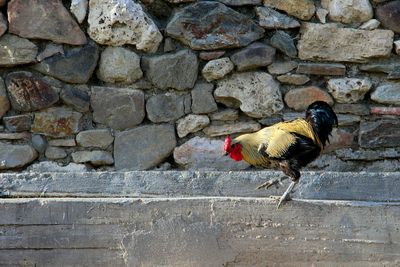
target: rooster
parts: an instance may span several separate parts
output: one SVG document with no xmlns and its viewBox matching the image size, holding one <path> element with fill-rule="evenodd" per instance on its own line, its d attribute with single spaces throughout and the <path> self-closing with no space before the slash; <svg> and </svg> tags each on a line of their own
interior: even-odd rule
<svg viewBox="0 0 400 267">
<path fill-rule="evenodd" d="M 277 208 L 287 199 L 290 193 L 299 180 L 300 176 L 300 169 L 316 159 L 329 141 L 333 126 L 338 127 L 338 120 L 336 115 L 332 108 L 326 103 L 322 101 L 317 101 L 308 106 L 304 119 L 297 119 L 285 122 L 281 122 L 265 128 L 253 133 L 240 135 L 232 140 L 229 135 L 225 138 L 224 150 L 233 160 L 238 161 L 244 160 L 251 165 L 260 167 L 269 168 L 279 167 L 285 175 L 281 177 L 269 180 L 256 189 L 268 188 L 274 184 L 281 183 L 281 181 L 290 177 L 292 181 L 288 188 L 280 198 Z"/>
</svg>

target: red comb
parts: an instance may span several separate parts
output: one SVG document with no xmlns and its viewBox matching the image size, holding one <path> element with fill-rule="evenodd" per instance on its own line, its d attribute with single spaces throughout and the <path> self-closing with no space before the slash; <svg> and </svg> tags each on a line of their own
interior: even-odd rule
<svg viewBox="0 0 400 267">
<path fill-rule="evenodd" d="M 225 140 L 224 146 L 224 150 L 227 151 L 228 151 L 231 145 L 231 139 L 230 135 L 228 135 Z"/>
</svg>

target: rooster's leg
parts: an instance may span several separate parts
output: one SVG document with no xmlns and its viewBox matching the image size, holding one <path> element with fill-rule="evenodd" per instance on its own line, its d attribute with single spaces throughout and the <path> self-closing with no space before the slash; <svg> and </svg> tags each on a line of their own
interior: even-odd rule
<svg viewBox="0 0 400 267">
<path fill-rule="evenodd" d="M 293 180 L 287 189 L 280 198 L 280 199 L 277 205 L 277 209 L 279 209 L 279 208 L 282 203 L 283 202 L 287 200 L 289 196 L 289 195 L 293 189 L 293 187 L 297 184 L 298 180 L 294 181 Z"/>
<path fill-rule="evenodd" d="M 267 189 L 271 187 L 272 185 L 277 184 L 277 183 L 282 184 L 282 181 L 288 178 L 287 176 L 282 176 L 280 177 L 271 179 L 257 187 L 257 189 L 267 188 Z"/>
</svg>

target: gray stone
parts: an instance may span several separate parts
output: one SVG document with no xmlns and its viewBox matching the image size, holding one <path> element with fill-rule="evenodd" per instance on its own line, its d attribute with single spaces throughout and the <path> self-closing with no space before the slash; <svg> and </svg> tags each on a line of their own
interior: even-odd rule
<svg viewBox="0 0 400 267">
<path fill-rule="evenodd" d="M 46 158 L 50 159 L 51 160 L 63 159 L 63 158 L 67 157 L 67 154 L 65 150 L 61 148 L 57 147 L 51 147 L 51 146 L 46 149 L 45 154 Z"/>
<path fill-rule="evenodd" d="M 371 93 L 371 99 L 376 102 L 385 104 L 400 105 L 400 83 L 386 83 L 379 85 L 375 90 L 375 91 Z"/>
<path fill-rule="evenodd" d="M 93 110 L 93 120 L 96 122 L 105 124 L 114 129 L 121 130 L 133 127 L 141 123 L 145 116 L 144 97 L 144 93 L 139 90 L 124 88 L 101 87 L 93 86 L 91 96 L 91 106 Z"/>
<path fill-rule="evenodd" d="M 394 48 L 397 55 L 400 55 L 400 40 L 396 40 L 395 42 L 394 40 Z"/>
<path fill-rule="evenodd" d="M 192 91 L 191 92 L 192 104 L 191 108 L 193 113 L 198 114 L 204 114 L 213 112 L 218 110 L 218 108 L 213 96 L 213 84 L 209 83 L 196 83 L 196 84 Z"/>
<path fill-rule="evenodd" d="M 344 0 L 322 0 L 321 4 L 323 8 L 327 9 L 329 13 L 329 18 L 334 21 L 345 23 L 359 23 L 367 21 L 373 17 L 373 9 L 371 4 L 369 0 L 350 0 L 352 1 Z"/>
<path fill-rule="evenodd" d="M 250 117 L 260 118 L 271 115 L 278 112 L 283 109 L 283 105 L 282 98 L 278 83 L 274 80 L 272 76 L 264 72 L 246 72 L 242 73 L 236 73 L 229 77 L 222 80 L 218 81 L 216 89 L 214 93 L 216 101 L 231 106 L 232 100 L 237 103 L 239 102 L 240 109 Z"/>
<path fill-rule="evenodd" d="M 313 16 L 315 12 L 315 8 L 314 1 L 310 0 L 287 0 L 283 1 L 279 0 L 264 0 L 264 5 L 272 8 L 284 11 L 288 14 L 302 20 L 309 20 Z"/>
<path fill-rule="evenodd" d="M 148 118 L 153 122 L 159 123 L 160 122 L 166 122 L 173 121 L 185 115 L 184 96 L 171 93 L 163 94 L 153 96 L 148 99 L 146 105 L 146 109 Z"/>
<path fill-rule="evenodd" d="M 48 136 L 57 137 L 61 137 L 70 136 L 80 131 L 80 121 L 83 114 L 76 112 L 69 108 L 63 107 L 53 107 L 34 114 L 34 121 L 31 130 L 34 133 L 39 133 Z"/>
<path fill-rule="evenodd" d="M 197 170 L 216 170 L 220 171 L 225 170 L 242 170 L 248 167 L 249 165 L 243 161 L 239 162 L 235 162 L 225 155 L 225 151 L 223 150 L 224 142 L 221 140 L 217 140 L 206 138 L 196 136 L 175 149 L 173 154 L 175 162 L 182 167 L 186 169 Z"/>
<path fill-rule="evenodd" d="M 40 62 L 47 58 L 51 57 L 58 54 L 60 55 L 64 55 L 64 49 L 62 45 L 61 44 L 57 44 L 51 43 L 46 45 L 45 49 L 38 54 L 37 59 Z"/>
<path fill-rule="evenodd" d="M 8 26 L 6 18 L 4 17 L 3 13 L 0 13 L 0 37 L 4 35 L 4 34 L 7 30 Z"/>
<path fill-rule="evenodd" d="M 210 50 L 232 48 L 245 46 L 254 41 L 264 36 L 264 30 L 253 22 L 250 18 L 245 16 L 238 12 L 220 3 L 213 1 L 202 1 L 190 5 L 177 12 L 171 19 L 166 28 L 166 34 L 174 38 L 179 40 L 190 47 L 195 50 Z"/>
<path fill-rule="evenodd" d="M 152 125 L 141 126 L 134 129 L 117 133 L 115 137 L 114 146 L 115 168 L 118 170 L 124 169 L 137 170 L 145 170 L 156 166 L 165 160 L 173 151 L 176 145 L 176 140 L 174 128 L 172 125 L 164 124 Z"/>
<path fill-rule="evenodd" d="M 297 67 L 298 65 L 298 63 L 294 61 L 284 61 L 282 62 L 274 62 L 268 66 L 268 72 L 271 74 L 278 74 L 278 75 L 287 73 L 291 71 Z"/>
<path fill-rule="evenodd" d="M 225 136 L 229 134 L 240 133 L 249 133 L 257 131 L 261 129 L 261 125 L 258 123 L 254 121 L 241 121 L 237 122 L 231 122 L 217 123 L 213 123 L 202 130 L 207 135 L 212 137 L 221 136 Z"/>
<path fill-rule="evenodd" d="M 86 45 L 81 47 L 76 47 L 67 49 L 63 55 L 58 54 L 46 59 L 39 63 L 33 66 L 34 69 L 42 73 L 53 77 L 66 82 L 71 83 L 87 83 L 91 77 L 96 67 L 99 56 L 99 50 L 97 46 L 94 42 L 90 42 Z"/>
<path fill-rule="evenodd" d="M 329 12 L 326 9 L 322 8 L 317 8 L 316 12 L 315 14 L 319 21 L 324 24 L 326 23 L 326 18 Z"/>
<path fill-rule="evenodd" d="M 399 172 L 400 170 L 400 160 L 389 160 L 385 159 L 385 160 L 376 161 L 371 163 L 371 164 L 366 165 L 365 169 L 363 169 L 367 172 L 384 172 L 388 170 L 395 172 Z"/>
<path fill-rule="evenodd" d="M 76 146 L 76 142 L 74 138 L 65 138 L 61 139 L 55 139 L 49 140 L 48 144 L 51 146 L 60 147 L 74 147 Z"/>
<path fill-rule="evenodd" d="M 300 74 L 287 74 L 279 76 L 276 79 L 282 83 L 294 85 L 303 85 L 309 81 L 310 81 L 310 78 L 308 76 Z"/>
<path fill-rule="evenodd" d="M 277 115 L 275 115 L 275 116 L 263 118 L 263 119 L 258 120 L 259 123 L 264 126 L 270 126 L 280 122 L 282 122 L 282 117 Z"/>
<path fill-rule="evenodd" d="M 297 49 L 295 45 L 291 36 L 285 32 L 283 31 L 277 31 L 271 38 L 271 45 L 286 55 L 292 58 L 296 57 L 297 55 Z"/>
<path fill-rule="evenodd" d="M 231 6 L 235 6 L 252 5 L 260 5 L 262 1 L 263 0 L 217 0 L 220 2 L 226 5 Z"/>
<path fill-rule="evenodd" d="M 298 73 L 307 74 L 318 75 L 341 76 L 345 75 L 346 71 L 346 66 L 342 64 L 320 63 L 299 63 L 296 72 Z"/>
<path fill-rule="evenodd" d="M 177 48 L 177 47 L 174 42 L 172 38 L 166 38 L 164 42 L 164 46 L 163 49 L 164 53 L 171 52 L 171 51 L 175 51 Z"/>
<path fill-rule="evenodd" d="M 366 105 L 360 104 L 335 104 L 334 109 L 336 113 L 348 113 L 358 115 L 369 115 L 369 109 Z"/>
<path fill-rule="evenodd" d="M 231 72 L 234 68 L 234 66 L 232 62 L 228 57 L 223 57 L 225 58 L 221 58 L 209 61 L 204 67 L 202 70 L 202 74 L 205 79 L 209 82 L 211 81 L 220 79 L 224 77 Z"/>
<path fill-rule="evenodd" d="M 378 20 L 374 19 L 370 19 L 370 20 L 362 24 L 359 28 L 359 29 L 366 30 L 373 30 L 377 29 L 380 25 L 380 22 Z"/>
<path fill-rule="evenodd" d="M 75 163 L 90 163 L 95 166 L 106 165 L 110 165 L 114 163 L 114 160 L 111 153 L 106 151 L 79 151 L 71 153 L 72 159 Z"/>
<path fill-rule="evenodd" d="M 198 60 L 196 55 L 189 50 L 182 50 L 175 53 L 148 57 L 144 57 L 142 60 L 142 65 L 146 78 L 150 80 L 156 87 L 163 89 L 172 88 L 180 90 L 191 89 L 194 85 L 197 78 L 198 68 Z"/>
<path fill-rule="evenodd" d="M 357 163 L 350 161 L 344 161 L 340 159 L 333 155 L 324 154 L 320 156 L 316 159 L 316 160 L 310 163 L 305 169 L 308 170 L 321 170 L 329 172 L 337 171 L 342 172 L 353 172 L 358 170 L 358 168 Z"/>
<path fill-rule="evenodd" d="M 41 135 L 34 134 L 31 139 L 32 145 L 37 152 L 41 153 L 45 152 L 46 149 L 48 144 L 45 138 Z"/>
<path fill-rule="evenodd" d="M 22 37 L 33 39 L 42 39 L 51 40 L 58 43 L 64 43 L 74 45 L 82 45 L 88 42 L 84 33 L 60 0 L 49 1 L 45 0 L 15 0 L 10 2 L 7 9 L 9 24 L 9 32 L 16 34 Z"/>
<path fill-rule="evenodd" d="M 143 76 L 143 73 L 140 67 L 140 56 L 126 48 L 120 47 L 107 47 L 101 54 L 99 65 L 97 72 L 97 77 L 104 82 L 115 83 L 119 82 L 129 84 L 135 82 Z"/>
<path fill-rule="evenodd" d="M 357 124 L 361 121 L 361 117 L 359 115 L 341 114 L 337 114 L 338 121 L 338 125 L 341 126 L 350 126 L 356 124 Z"/>
<path fill-rule="evenodd" d="M 88 0 L 73 0 L 71 1 L 70 10 L 71 12 L 75 17 L 79 23 L 82 23 L 84 20 L 86 16 L 88 7 Z"/>
<path fill-rule="evenodd" d="M 364 149 L 354 150 L 350 148 L 343 148 L 345 149 L 340 149 L 335 151 L 336 155 L 340 158 L 344 160 L 348 160 L 367 161 L 381 160 L 386 158 L 390 159 L 395 158 L 400 158 L 400 152 L 393 148 L 384 149 L 378 150 L 372 150 Z"/>
<path fill-rule="evenodd" d="M 290 17 L 278 12 L 271 8 L 267 7 L 256 7 L 256 13 L 259 19 L 259 25 L 267 29 L 285 29 L 296 28 L 300 27 L 300 23 L 296 20 Z"/>
<path fill-rule="evenodd" d="M 36 45 L 28 40 L 11 34 L 6 34 L 0 37 L 0 67 L 10 67 L 18 65 L 32 63 L 36 61 L 36 56 L 38 52 L 38 49 Z"/>
<path fill-rule="evenodd" d="M 395 68 L 400 67 L 400 64 L 393 63 L 389 62 L 385 63 L 378 63 L 364 64 L 360 66 L 359 67 L 360 70 L 368 72 L 387 73 L 387 74 L 393 71 Z"/>
<path fill-rule="evenodd" d="M 24 115 L 20 115 L 4 117 L 3 120 L 4 125 L 8 131 L 13 132 L 18 132 L 29 131 L 31 128 L 32 121 L 32 117 L 28 114 L 22 114 Z"/>
<path fill-rule="evenodd" d="M 114 139 L 110 130 L 108 129 L 94 129 L 92 130 L 88 130 L 79 132 L 76 137 L 76 140 L 79 146 L 86 147 L 95 147 L 105 149 L 113 143 Z"/>
<path fill-rule="evenodd" d="M 275 55 L 276 50 L 269 46 L 258 42 L 256 42 L 235 53 L 230 57 L 232 61 L 236 66 L 238 71 L 242 71 L 252 69 L 269 65 L 273 62 Z"/>
<path fill-rule="evenodd" d="M 121 46 L 125 44 L 130 44 L 135 45 L 137 49 L 146 52 L 156 52 L 162 40 L 162 36 L 156 25 L 153 21 L 144 11 L 140 4 L 130 0 L 117 0 L 113 1 L 103 0 L 90 0 L 88 21 L 89 25 L 88 32 L 92 39 L 101 44 L 115 46 Z"/>
<path fill-rule="evenodd" d="M 362 79 L 356 78 L 342 78 L 338 79 L 330 79 L 327 83 L 327 89 L 332 95 L 338 103 L 354 103 L 359 101 L 363 99 L 365 94 L 369 91 L 372 86 L 372 82 L 367 78 Z"/>
<path fill-rule="evenodd" d="M 387 30 L 377 30 L 369 31 L 347 28 L 342 28 L 335 24 L 327 24 L 303 23 L 301 29 L 301 38 L 298 43 L 299 54 L 299 58 L 303 60 L 346 62 L 357 62 L 361 63 L 367 61 L 371 58 L 382 57 L 388 57 L 392 49 L 394 32 Z M 341 49 L 338 49 L 337 44 L 341 44 Z M 364 45 L 359 46 L 360 42 Z"/>
<path fill-rule="evenodd" d="M 184 137 L 190 133 L 194 133 L 201 130 L 205 127 L 210 123 L 208 116 L 204 115 L 198 115 L 190 114 L 185 117 L 178 120 L 177 123 L 177 133 L 180 138 Z"/>
<path fill-rule="evenodd" d="M 387 4 L 381 5 L 376 8 L 376 18 L 381 22 L 383 27 L 391 30 L 395 32 L 396 33 L 400 33 L 400 1 L 396 0 L 398 1 L 391 1 Z"/>
<path fill-rule="evenodd" d="M 23 71 L 9 73 L 6 77 L 6 83 L 7 89 L 11 104 L 13 108 L 19 111 L 34 111 L 49 107 L 56 103 L 59 99 L 58 93 L 46 82 L 38 75 L 34 73 Z"/>
<path fill-rule="evenodd" d="M 61 99 L 66 105 L 70 106 L 77 111 L 81 112 L 85 112 L 89 111 L 90 103 L 90 97 L 88 93 L 76 87 L 70 85 L 66 85 L 62 90 L 60 94 Z"/>
<path fill-rule="evenodd" d="M 61 165 L 56 162 L 50 161 L 43 161 L 30 165 L 27 169 L 27 171 L 32 172 L 36 172 L 40 173 L 47 172 L 52 172 L 73 173 L 77 173 L 88 172 L 89 170 L 86 165 L 82 164 L 70 163 L 68 165 L 64 166 Z"/>
<path fill-rule="evenodd" d="M 216 113 L 211 114 L 210 116 L 211 120 L 216 121 L 231 121 L 238 120 L 239 118 L 239 114 L 238 110 L 232 109 L 224 109 Z"/>
<path fill-rule="evenodd" d="M 201 51 L 199 54 L 199 58 L 203 60 L 207 61 L 219 58 L 225 54 L 227 52 L 223 51 Z"/>
<path fill-rule="evenodd" d="M 22 167 L 30 163 L 36 159 L 38 155 L 34 148 L 29 145 L 13 145 L 7 144 L 0 142 L 0 170 L 16 168 Z"/>
<path fill-rule="evenodd" d="M 10 102 L 8 98 L 5 84 L 3 79 L 0 76 L 0 118 L 3 117 L 10 108 Z"/>
<path fill-rule="evenodd" d="M 0 139 L 3 140 L 29 140 L 31 138 L 31 134 L 28 132 L 21 132 L 17 133 L 0 133 Z"/>
<path fill-rule="evenodd" d="M 400 121 L 396 120 L 383 119 L 378 121 L 369 121 L 361 122 L 360 127 L 359 140 L 359 144 L 361 147 L 371 149 L 369 148 L 392 147 L 396 147 L 400 146 Z"/>
</svg>

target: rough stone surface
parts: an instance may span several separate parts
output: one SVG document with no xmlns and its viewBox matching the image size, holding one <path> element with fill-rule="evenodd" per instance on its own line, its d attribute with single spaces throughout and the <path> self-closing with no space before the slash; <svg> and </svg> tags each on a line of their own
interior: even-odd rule
<svg viewBox="0 0 400 267">
<path fill-rule="evenodd" d="M 236 73 L 229 77 L 222 80 L 218 81 L 216 89 L 214 93 L 216 101 L 230 106 L 232 102 L 239 102 L 240 109 L 249 116 L 252 117 L 259 118 L 272 115 L 283 109 L 283 105 L 281 93 L 279 89 L 279 84 L 275 81 L 271 75 L 263 72 L 246 72 L 242 73 Z"/>
<path fill-rule="evenodd" d="M 172 125 L 164 124 L 152 125 L 141 126 L 134 129 L 121 132 L 118 132 L 115 137 L 114 148 L 115 168 L 118 170 L 126 169 L 135 170 L 145 170 L 156 166 L 171 154 L 176 146 L 176 140 L 174 128 Z"/>
<path fill-rule="evenodd" d="M 372 19 L 362 24 L 359 28 L 359 29 L 366 30 L 373 30 L 377 29 L 380 25 L 380 22 L 379 21 L 375 19 Z"/>
<path fill-rule="evenodd" d="M 373 17 L 373 9 L 371 4 L 369 0 L 322 0 L 321 4 L 323 8 L 327 9 L 329 13 L 329 18 L 334 21 L 345 23 L 358 23 L 367 21 Z"/>
<path fill-rule="evenodd" d="M 9 24 L 9 32 L 16 34 L 22 37 L 33 39 L 42 39 L 51 40 L 58 43 L 64 43 L 74 45 L 84 45 L 87 41 L 86 36 L 68 11 L 63 5 L 62 1 L 58 0 L 49 1 L 45 0 L 14 0 L 9 2 L 8 9 L 7 9 Z"/>
<path fill-rule="evenodd" d="M 287 0 L 283 1 L 279 0 L 264 0 L 264 5 L 273 8 L 284 11 L 290 15 L 300 19 L 303 20 L 308 20 L 313 16 L 315 12 L 315 8 L 314 3 L 312 0 Z"/>
<path fill-rule="evenodd" d="M 122 130 L 133 127 L 141 123 L 145 116 L 144 97 L 144 93 L 139 90 L 124 88 L 101 87 L 93 86 L 91 90 L 91 106 L 93 110 L 93 121 L 105 124 L 114 129 L 118 130 Z"/>
<path fill-rule="evenodd" d="M 277 79 L 279 81 L 282 83 L 296 85 L 302 85 L 310 81 L 310 78 L 308 76 L 300 74 L 286 74 L 284 75 L 278 76 Z"/>
<path fill-rule="evenodd" d="M 9 67 L 18 65 L 31 63 L 36 61 L 36 56 L 38 52 L 38 49 L 36 45 L 28 40 L 11 34 L 4 34 L 0 39 L 0 67 Z"/>
<path fill-rule="evenodd" d="M 348 113 L 358 115 L 369 115 L 369 110 L 367 106 L 362 104 L 335 104 L 334 109 L 336 113 L 343 113 L 347 114 Z"/>
<path fill-rule="evenodd" d="M 295 45 L 291 36 L 285 32 L 283 31 L 277 31 L 271 38 L 271 45 L 280 51 L 284 54 L 292 58 L 297 56 L 297 49 Z"/>
<path fill-rule="evenodd" d="M 79 146 L 86 147 L 93 147 L 105 149 L 113 143 L 114 139 L 109 129 L 92 129 L 94 130 L 90 130 L 82 131 L 76 135 L 76 142 L 77 142 Z"/>
<path fill-rule="evenodd" d="M 385 63 L 378 63 L 364 64 L 359 67 L 362 71 L 374 73 L 387 73 L 387 74 L 393 71 L 400 66 L 398 63 L 394 63 L 389 62 Z"/>
<path fill-rule="evenodd" d="M 335 151 L 335 154 L 340 158 L 344 160 L 355 160 L 370 161 L 379 160 L 385 158 L 400 158 L 400 151 L 398 151 L 392 148 L 388 149 L 376 150 L 372 150 L 364 149 L 354 150 L 350 148 L 343 148 L 345 149 L 340 149 Z"/>
<path fill-rule="evenodd" d="M 354 134 L 351 132 L 347 130 L 338 128 L 334 128 L 329 139 L 329 143 L 327 145 L 324 149 L 325 153 L 337 150 L 343 148 L 350 147 L 355 144 L 354 143 Z"/>
<path fill-rule="evenodd" d="M 270 65 L 274 59 L 276 50 L 269 46 L 258 42 L 256 42 L 235 53 L 230 57 L 232 61 L 236 66 L 238 71 L 242 71 Z"/>
<path fill-rule="evenodd" d="M 41 62 L 33 66 L 33 68 L 38 71 L 63 81 L 70 83 L 87 83 L 94 71 L 96 67 L 99 56 L 99 50 L 97 46 L 94 42 L 90 42 L 86 45 L 81 47 L 72 48 L 68 49 L 62 54 L 55 55 L 49 58 L 45 59 Z"/>
<path fill-rule="evenodd" d="M 322 8 L 317 8 L 316 12 L 315 14 L 319 21 L 324 24 L 326 23 L 326 18 L 329 12 L 326 9 Z"/>
<path fill-rule="evenodd" d="M 111 153 L 106 151 L 101 151 L 95 150 L 97 151 L 79 151 L 71 153 L 72 159 L 75 163 L 86 163 L 86 162 L 90 163 L 95 166 L 106 165 L 110 165 L 114 163 L 114 160 Z"/>
<path fill-rule="evenodd" d="M 30 163 L 36 159 L 38 155 L 36 151 L 29 145 L 15 145 L 7 144 L 0 142 L 0 170 L 16 168 L 22 167 Z"/>
<path fill-rule="evenodd" d="M 233 6 L 253 5 L 260 5 L 262 1 L 263 0 L 217 0 L 220 2 L 226 5 Z"/>
<path fill-rule="evenodd" d="M 192 112 L 196 114 L 204 114 L 213 112 L 218 110 L 218 109 L 217 105 L 213 96 L 213 91 L 214 87 L 213 84 L 209 83 L 197 83 L 191 92 L 191 95 L 192 101 L 191 106 Z"/>
<path fill-rule="evenodd" d="M 298 111 L 305 110 L 309 105 L 315 101 L 320 100 L 326 102 L 332 106 L 334 102 L 331 96 L 325 91 L 315 86 L 310 86 L 304 88 L 294 89 L 290 90 L 284 97 L 286 104 L 291 108 Z"/>
<path fill-rule="evenodd" d="M 79 23 L 82 23 L 84 20 L 86 16 L 88 7 L 88 0 L 73 0 L 71 1 L 70 10 L 71 12 L 75 17 Z"/>
<path fill-rule="evenodd" d="M 162 94 L 153 96 L 148 99 L 146 105 L 146 109 L 148 118 L 153 122 L 159 123 L 160 122 L 166 122 L 173 121 L 185 115 L 185 108 L 184 104 L 185 96 L 179 95 L 172 93 L 168 93 L 166 94 Z"/>
<path fill-rule="evenodd" d="M 394 40 L 394 48 L 397 55 L 400 55 L 400 40 L 396 40 L 395 42 Z"/>
<path fill-rule="evenodd" d="M 46 149 L 45 154 L 46 158 L 50 159 L 51 160 L 63 159 L 63 158 L 67 157 L 67 155 L 66 151 L 62 148 L 56 147 L 51 147 L 51 146 Z"/>
<path fill-rule="evenodd" d="M 18 132 L 29 131 L 31 128 L 32 121 L 32 117 L 28 114 L 23 114 L 25 115 L 19 115 L 4 117 L 3 120 L 4 125 L 7 130 L 11 132 Z"/>
<path fill-rule="evenodd" d="M 232 109 L 224 109 L 220 111 L 212 114 L 210 116 L 211 120 L 216 121 L 231 121 L 238 120 L 239 118 L 239 114 L 238 110 Z"/>
<path fill-rule="evenodd" d="M 177 123 L 177 133 L 180 138 L 184 137 L 190 133 L 194 133 L 201 130 L 205 127 L 210 123 L 208 116 L 204 115 L 198 115 L 190 114 L 185 117 L 178 120 Z"/>
<path fill-rule="evenodd" d="M 355 78 L 342 78 L 338 79 L 330 79 L 327 83 L 327 89 L 332 95 L 338 103 L 352 103 L 357 102 L 363 99 L 365 94 L 369 91 L 372 86 L 372 82 L 367 78 L 363 79 Z"/>
<path fill-rule="evenodd" d="M 108 47 L 102 52 L 97 73 L 97 77 L 104 82 L 115 83 L 121 82 L 122 83 L 132 83 L 139 79 L 144 75 L 140 67 L 140 56 L 126 48 L 120 47 Z"/>
<path fill-rule="evenodd" d="M 53 139 L 48 141 L 48 143 L 50 146 L 63 147 L 74 147 L 76 146 L 76 142 L 75 138 L 65 138 L 61 139 Z"/>
<path fill-rule="evenodd" d="M 346 71 L 346 66 L 341 64 L 319 63 L 299 63 L 296 72 L 299 73 L 305 74 L 320 75 L 327 75 L 331 76 L 333 75 L 337 76 L 341 76 L 345 75 Z"/>
<path fill-rule="evenodd" d="M 359 145 L 364 148 L 368 148 L 391 147 L 396 147 L 400 146 L 400 124 L 398 120 L 393 120 L 385 119 L 387 120 L 361 122 L 360 127 L 359 141 Z"/>
<path fill-rule="evenodd" d="M 400 33 L 400 1 L 398 0 L 396 1 L 391 1 L 388 3 L 377 7 L 376 10 L 376 15 L 377 19 L 381 22 L 383 27 L 391 30 L 397 33 Z"/>
<path fill-rule="evenodd" d="M 386 104 L 400 105 L 400 83 L 383 83 L 378 86 L 371 94 L 371 99 L 376 102 Z"/>
<path fill-rule="evenodd" d="M 219 58 L 225 54 L 225 51 L 201 51 L 199 54 L 199 58 L 203 60 L 207 61 Z"/>
<path fill-rule="evenodd" d="M 341 28 L 335 24 L 329 24 L 303 23 L 301 30 L 301 38 L 298 44 L 299 54 L 299 58 L 303 60 L 325 61 L 366 62 L 368 59 L 376 57 L 386 57 L 390 55 L 393 43 L 393 32 L 388 30 L 377 30 L 369 31 L 347 28 Z M 336 47 L 339 42 L 341 45 L 341 50 Z M 362 48 L 358 44 L 363 44 Z"/>
<path fill-rule="evenodd" d="M 38 75 L 34 73 L 23 71 L 9 73 L 6 77 L 6 83 L 7 89 L 11 104 L 13 108 L 19 111 L 34 111 L 49 107 L 58 101 L 59 97 L 57 92 L 46 82 Z"/>
<path fill-rule="evenodd" d="M 32 132 L 54 137 L 61 137 L 70 136 L 80 131 L 80 120 L 83 114 L 73 111 L 72 109 L 64 107 L 53 107 L 34 114 L 34 121 L 31 130 Z"/>
<path fill-rule="evenodd" d="M 27 171 L 32 172 L 41 172 L 39 173 L 48 172 L 54 172 L 71 173 L 75 173 L 80 172 L 78 173 L 87 172 L 90 170 L 83 164 L 69 163 L 68 165 L 64 166 L 61 165 L 56 162 L 50 161 L 44 161 L 42 162 L 37 163 L 30 165 L 27 169 Z"/>
<path fill-rule="evenodd" d="M 361 121 L 361 117 L 359 115 L 341 114 L 337 114 L 338 120 L 338 121 L 339 126 L 348 126 L 352 125 L 357 124 Z"/>
<path fill-rule="evenodd" d="M 5 84 L 3 79 L 0 76 L 0 118 L 3 117 L 10 108 L 10 102 L 8 98 Z"/>
<path fill-rule="evenodd" d="M 284 61 L 282 62 L 274 62 L 268 66 L 268 72 L 272 74 L 284 74 L 289 72 L 296 68 L 298 65 L 298 63 L 294 61 Z"/>
<path fill-rule="evenodd" d="M 221 140 L 217 140 L 206 138 L 198 137 L 196 136 L 175 149 L 173 154 L 175 162 L 185 169 L 200 170 L 241 170 L 246 168 L 250 166 L 243 161 L 239 162 L 235 162 L 225 155 L 225 151 L 223 150 L 224 142 Z"/>
<path fill-rule="evenodd" d="M 166 31 L 167 35 L 179 40 L 190 47 L 195 50 L 212 50 L 226 48 L 232 48 L 245 46 L 254 41 L 261 38 L 264 34 L 264 30 L 253 22 L 251 19 L 216 1 L 205 1 L 190 5 L 177 12 L 166 27 Z"/>
<path fill-rule="evenodd" d="M 261 128 L 260 124 L 254 121 L 239 121 L 241 122 L 228 123 L 230 122 L 220 123 L 213 123 L 205 128 L 204 128 L 203 132 L 207 135 L 212 137 L 219 136 L 224 136 L 229 134 L 238 133 L 248 133 L 257 131 L 261 129 Z"/>
<path fill-rule="evenodd" d="M 204 67 L 202 70 L 202 74 L 205 79 L 209 82 L 215 80 L 217 80 L 222 78 L 231 72 L 234 68 L 234 66 L 232 62 L 228 57 L 223 57 L 225 58 L 221 58 L 209 61 Z"/>
<path fill-rule="evenodd" d="M 63 55 L 65 54 L 63 46 L 61 44 L 57 44 L 49 43 L 51 44 L 47 44 L 44 50 L 40 52 L 36 58 L 38 62 L 39 61 L 40 62 L 47 58 L 51 57 L 58 54 Z"/>
<path fill-rule="evenodd" d="M 77 111 L 82 112 L 88 112 L 89 110 L 90 102 L 90 98 L 89 94 L 85 91 L 73 86 L 67 85 L 65 85 L 60 94 L 61 99 L 65 104 L 70 106 Z"/>
<path fill-rule="evenodd" d="M 157 56 L 145 57 L 142 60 L 142 66 L 146 76 L 151 82 L 159 88 L 165 89 L 168 88 L 174 88 L 179 90 L 192 89 L 197 79 L 198 67 L 198 60 L 196 55 L 189 50 L 182 50 L 175 53 Z"/>
<path fill-rule="evenodd" d="M 48 144 L 46 140 L 42 135 L 34 134 L 33 136 L 32 134 L 31 141 L 32 145 L 37 152 L 41 153 L 45 152 L 46 149 Z"/>
<path fill-rule="evenodd" d="M 157 51 L 158 47 L 162 40 L 162 36 L 156 25 L 144 11 L 140 4 L 130 0 L 116 0 L 112 1 L 104 0 L 90 0 L 88 21 L 89 25 L 88 32 L 92 39 L 101 44 L 115 46 L 121 46 L 125 44 L 130 44 L 135 45 L 137 49 L 146 52 L 153 52 Z"/>
<path fill-rule="evenodd" d="M 389 115 L 400 116 L 400 107 L 371 107 L 370 109 L 370 113 L 372 114 L 383 115 Z"/>
<path fill-rule="evenodd" d="M 0 15 L 0 37 L 4 35 L 4 34 L 7 30 L 8 26 L 7 21 L 3 14 L 1 12 Z"/>
<path fill-rule="evenodd" d="M 0 133 L 0 139 L 3 140 L 11 140 L 9 141 L 16 140 L 29 140 L 31 138 L 31 134 L 28 132 L 13 133 L 9 133 L 5 132 L 7 133 Z"/>
<path fill-rule="evenodd" d="M 256 7 L 256 13 L 259 19 L 259 25 L 267 29 L 287 29 L 300 27 L 300 23 L 296 20 L 290 17 L 278 12 L 271 8 L 267 7 Z"/>
</svg>

